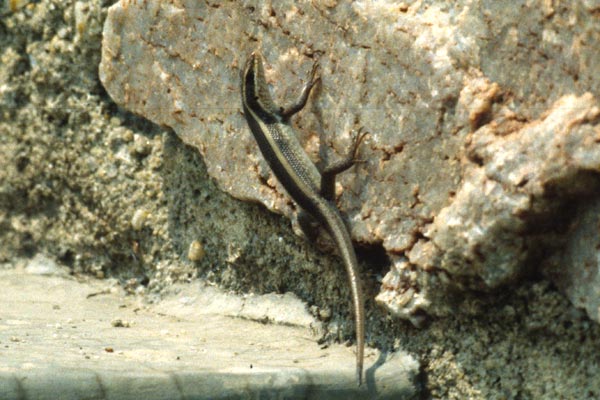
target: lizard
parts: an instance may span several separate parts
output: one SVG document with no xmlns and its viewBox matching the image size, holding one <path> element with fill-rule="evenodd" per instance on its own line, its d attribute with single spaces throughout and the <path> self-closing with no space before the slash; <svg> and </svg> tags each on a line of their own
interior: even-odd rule
<svg viewBox="0 0 600 400">
<path fill-rule="evenodd" d="M 286 108 L 278 107 L 271 97 L 264 73 L 263 56 L 257 50 L 249 56 L 241 73 L 241 91 L 243 114 L 263 156 L 276 178 L 301 210 L 297 218 L 304 231 L 314 220 L 323 226 L 335 242 L 345 266 L 352 294 L 356 336 L 356 372 L 358 385 L 362 385 L 365 333 L 365 322 L 364 299 L 357 258 L 349 232 L 334 202 L 335 190 L 335 176 L 355 164 L 357 150 L 365 134 L 359 130 L 346 157 L 321 169 L 317 168 L 302 147 L 290 122 L 291 117 L 303 109 L 307 102 L 312 89 L 320 78 L 316 73 L 318 63 L 314 64 L 309 79 L 303 88 L 296 102 Z"/>
</svg>

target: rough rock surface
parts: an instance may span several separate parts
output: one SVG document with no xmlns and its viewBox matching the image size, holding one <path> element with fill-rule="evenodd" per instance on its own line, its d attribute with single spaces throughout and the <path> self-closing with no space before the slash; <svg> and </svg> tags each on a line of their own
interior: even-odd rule
<svg viewBox="0 0 600 400">
<path fill-rule="evenodd" d="M 600 109 L 590 93 L 581 97 L 567 96 L 562 98 L 540 119 L 527 123 L 519 122 L 513 113 L 502 120 L 494 120 L 472 134 L 466 151 L 467 159 L 461 184 L 451 204 L 440 211 L 424 235 L 431 240 L 414 247 L 410 258 L 413 263 L 427 267 L 440 267 L 453 276 L 469 275 L 481 278 L 486 286 L 494 287 L 517 275 L 543 235 L 553 233 L 565 223 L 565 212 L 561 209 L 579 196 L 597 193 L 599 180 L 592 174 L 600 172 Z"/>
<path fill-rule="evenodd" d="M 361 150 L 362 163 L 341 178 L 339 205 L 348 217 L 354 239 L 365 244 L 381 244 L 389 256 L 399 260 L 386 276 L 379 301 L 399 316 L 411 317 L 421 309 L 444 315 L 446 306 L 429 295 L 444 281 L 460 288 L 491 289 L 519 278 L 538 266 L 564 228 L 570 216 L 562 207 L 577 196 L 592 194 L 600 168 L 599 113 L 596 100 L 588 92 L 598 88 L 592 80 L 599 67 L 588 60 L 598 53 L 598 30 L 589 22 L 595 7 L 584 2 L 574 9 L 555 8 L 549 3 L 527 15 L 529 21 L 538 21 L 541 25 L 521 24 L 520 7 L 501 7 L 484 1 L 443 6 L 436 4 L 392 5 L 359 1 L 351 4 L 242 2 L 214 8 L 184 1 L 122 2 L 112 8 L 105 27 L 100 77 L 115 101 L 159 124 L 171 126 L 183 141 L 198 148 L 219 186 L 236 197 L 260 201 L 271 209 L 292 215 L 291 203 L 261 158 L 240 114 L 238 80 L 239 69 L 249 51 L 261 48 L 270 64 L 266 76 L 279 100 L 293 98 L 305 73 L 318 58 L 323 82 L 310 107 L 295 121 L 307 150 L 316 159 L 328 157 L 318 144 L 328 143 L 337 151 L 347 145 L 350 130 L 363 127 L 372 134 Z M 415 272 L 411 278 L 398 270 L 398 264 Z M 574 20 L 590 29 L 572 29 Z M 570 62 L 562 56 L 568 45 Z"/>
</svg>

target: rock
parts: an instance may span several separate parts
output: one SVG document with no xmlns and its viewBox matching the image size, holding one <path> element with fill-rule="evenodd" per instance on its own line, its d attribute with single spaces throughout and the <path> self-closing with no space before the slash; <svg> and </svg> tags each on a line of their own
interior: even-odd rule
<svg viewBox="0 0 600 400">
<path fill-rule="evenodd" d="M 553 243 L 564 241 L 571 214 L 563 206 L 579 196 L 592 196 L 599 167 L 598 104 L 590 93 L 599 93 L 597 51 L 600 47 L 593 13 L 549 6 L 522 12 L 521 8 L 478 2 L 393 7 L 377 3 L 338 4 L 331 13 L 330 5 L 284 1 L 247 7 L 238 2 L 215 7 L 189 7 L 180 3 L 151 0 L 143 2 L 117 2 L 110 10 L 105 24 L 100 78 L 115 102 L 159 124 L 171 127 L 184 142 L 199 149 L 210 173 L 222 189 L 241 199 L 259 201 L 272 210 L 293 217 L 291 202 L 262 159 L 241 115 L 239 95 L 239 70 L 249 52 L 260 48 L 267 61 L 266 74 L 276 100 L 284 106 L 294 99 L 314 62 L 318 59 L 321 82 L 306 110 L 293 119 L 302 143 L 313 160 L 337 157 L 319 149 L 321 143 L 341 154 L 351 139 L 350 132 L 362 127 L 371 134 L 360 150 L 361 163 L 340 176 L 338 205 L 348 219 L 354 241 L 382 246 L 390 258 L 405 257 L 407 264 L 393 264 L 378 301 L 399 316 L 411 318 L 423 310 L 436 314 L 445 309 L 443 297 L 431 297 L 441 286 L 488 290 L 512 282 L 542 266 L 543 256 L 554 250 Z M 418 294 L 419 300 L 406 298 L 408 293 Z M 572 20 L 581 28 L 573 33 Z"/>
<path fill-rule="evenodd" d="M 454 276 L 470 275 L 480 278 L 485 286 L 493 288 L 514 279 L 523 271 L 526 262 L 546 234 L 553 234 L 565 221 L 556 217 L 556 212 L 575 196 L 592 195 L 597 188 L 585 172 L 600 171 L 600 134 L 592 123 L 600 114 L 596 101 L 590 93 L 581 97 L 567 96 L 561 99 L 540 119 L 520 126 L 511 116 L 502 121 L 493 121 L 472 134 L 467 152 L 462 183 L 452 203 L 440 211 L 425 233 L 433 249 L 428 257 L 412 256 L 416 263 L 426 263 L 443 269 Z"/>
</svg>

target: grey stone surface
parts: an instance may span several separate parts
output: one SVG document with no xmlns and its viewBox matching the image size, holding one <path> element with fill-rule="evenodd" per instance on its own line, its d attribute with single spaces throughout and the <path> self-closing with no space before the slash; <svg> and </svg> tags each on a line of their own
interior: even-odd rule
<svg viewBox="0 0 600 400">
<path fill-rule="evenodd" d="M 293 296 L 236 297 L 202 285 L 182 285 L 171 289 L 172 293 L 161 303 L 149 305 L 132 296 L 126 296 L 118 286 L 109 286 L 106 281 L 79 281 L 66 277 L 30 275 L 18 270 L 1 271 L 0 314 L 0 399 L 70 399 L 93 398 L 118 399 L 156 399 L 189 398 L 208 399 L 253 397 L 313 399 L 372 398 L 415 398 L 418 363 L 403 351 L 386 356 L 369 350 L 367 360 L 367 384 L 360 389 L 356 387 L 352 348 L 336 344 L 323 349 L 318 346 L 307 324 L 311 320 L 301 302 Z"/>
</svg>

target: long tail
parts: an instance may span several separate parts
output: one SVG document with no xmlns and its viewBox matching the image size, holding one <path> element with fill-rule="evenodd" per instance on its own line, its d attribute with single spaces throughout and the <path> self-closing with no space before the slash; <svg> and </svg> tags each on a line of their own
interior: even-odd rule
<svg viewBox="0 0 600 400">
<path fill-rule="evenodd" d="M 338 211 L 331 205 L 327 203 L 322 203 L 320 208 L 323 214 L 327 229 L 334 240 L 340 252 L 345 265 L 350 287 L 352 292 L 352 297 L 355 321 L 356 341 L 357 348 L 356 355 L 356 372 L 359 387 L 362 383 L 365 334 L 365 322 L 364 297 L 362 289 L 362 285 L 359 273 L 357 259 L 348 229 L 344 223 Z"/>
</svg>

